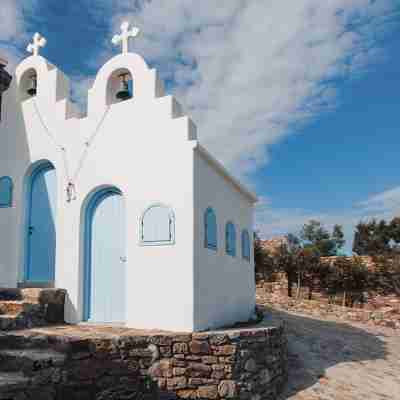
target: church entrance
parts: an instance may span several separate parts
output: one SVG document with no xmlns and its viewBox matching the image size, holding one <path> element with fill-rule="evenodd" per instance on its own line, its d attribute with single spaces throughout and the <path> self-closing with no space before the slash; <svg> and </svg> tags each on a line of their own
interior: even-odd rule
<svg viewBox="0 0 400 400">
<path fill-rule="evenodd" d="M 126 220 L 124 199 L 121 192 L 114 188 L 106 188 L 96 193 L 89 202 L 86 214 L 85 229 L 85 275 L 84 320 L 97 323 L 125 323 L 125 276 L 126 264 L 125 253 L 126 249 L 125 226 Z"/>
<path fill-rule="evenodd" d="M 27 239 L 27 255 L 24 281 L 30 283 L 52 284 L 55 279 L 56 230 L 56 215 L 57 187 L 56 170 L 50 162 L 46 161 L 38 164 L 31 174 L 28 183 L 28 199 L 26 231 Z"/>
</svg>

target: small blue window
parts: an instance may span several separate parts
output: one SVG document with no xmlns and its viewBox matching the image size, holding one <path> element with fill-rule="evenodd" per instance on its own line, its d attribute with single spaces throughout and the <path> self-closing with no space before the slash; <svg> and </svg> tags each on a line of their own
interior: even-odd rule
<svg viewBox="0 0 400 400">
<path fill-rule="evenodd" d="M 251 254 L 250 247 L 250 236 L 248 231 L 247 230 L 243 230 L 242 233 L 241 241 L 242 245 L 242 258 L 247 260 L 250 261 Z"/>
<path fill-rule="evenodd" d="M 0 208 L 5 208 L 12 207 L 13 187 L 13 182 L 11 178 L 9 177 L 1 177 L 0 180 Z"/>
<path fill-rule="evenodd" d="M 167 206 L 161 204 L 157 204 L 148 208 L 144 213 L 141 220 L 141 244 L 146 245 L 161 245 L 174 244 L 175 240 L 175 219 L 173 211 Z"/>
<path fill-rule="evenodd" d="M 212 208 L 208 208 L 205 213 L 204 217 L 205 237 L 205 247 L 213 250 L 217 250 L 218 246 L 217 235 L 217 224 L 216 217 L 215 213 Z"/>
<path fill-rule="evenodd" d="M 226 225 L 226 253 L 231 256 L 234 257 L 236 256 L 236 230 L 235 226 L 232 222 L 228 222 Z"/>
</svg>

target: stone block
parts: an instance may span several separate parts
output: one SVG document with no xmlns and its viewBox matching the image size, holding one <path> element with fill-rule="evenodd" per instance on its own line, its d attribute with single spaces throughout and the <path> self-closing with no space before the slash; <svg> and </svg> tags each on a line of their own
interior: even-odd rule
<svg viewBox="0 0 400 400">
<path fill-rule="evenodd" d="M 234 398 L 237 394 L 237 387 L 235 382 L 231 380 L 225 380 L 220 383 L 218 387 L 218 392 L 220 397 L 223 398 Z"/>
<path fill-rule="evenodd" d="M 177 390 L 177 396 L 182 399 L 197 399 L 197 390 L 190 389 L 186 389 L 184 390 Z"/>
<path fill-rule="evenodd" d="M 151 377 L 160 378 L 164 377 L 167 378 L 171 378 L 173 377 L 172 368 L 172 362 L 168 360 L 162 360 L 158 362 L 157 362 L 150 367 L 149 370 L 149 374 Z"/>
<path fill-rule="evenodd" d="M 217 381 L 224 379 L 225 377 L 225 372 L 222 370 L 218 370 L 220 371 L 213 371 L 211 375 L 211 378 L 214 379 L 219 380 Z"/>
<path fill-rule="evenodd" d="M 173 350 L 172 350 L 174 354 L 188 354 L 189 350 L 188 348 L 188 344 L 184 342 L 180 343 L 175 343 L 173 346 Z"/>
<path fill-rule="evenodd" d="M 230 343 L 229 337 L 225 334 L 213 334 L 209 339 L 209 343 L 214 346 L 219 346 Z"/>
<path fill-rule="evenodd" d="M 258 368 L 256 361 L 252 358 L 250 358 L 250 359 L 246 361 L 244 368 L 247 372 L 256 372 Z"/>
<path fill-rule="evenodd" d="M 236 353 L 236 345 L 225 345 L 221 346 L 214 346 L 212 347 L 212 351 L 213 355 L 222 356 L 228 356 L 232 355 Z"/>
<path fill-rule="evenodd" d="M 203 363 L 189 363 L 189 365 L 187 369 L 188 376 L 193 377 L 203 378 L 207 378 L 211 376 L 212 369 L 210 366 L 202 364 Z"/>
<path fill-rule="evenodd" d="M 183 376 L 185 375 L 187 370 L 185 369 L 187 368 L 183 368 L 177 367 L 178 368 L 173 368 L 173 375 L 176 376 Z"/>
<path fill-rule="evenodd" d="M 199 341 L 195 340 L 195 341 L 190 342 L 190 349 L 191 353 L 196 354 L 210 355 L 210 346 L 208 342 L 206 341 Z"/>
<path fill-rule="evenodd" d="M 172 353 L 171 346 L 159 346 L 159 353 L 160 353 L 162 358 L 167 358 L 172 357 Z"/>
<path fill-rule="evenodd" d="M 203 356 L 201 359 L 204 364 L 217 364 L 218 362 L 218 357 L 214 356 Z"/>
<path fill-rule="evenodd" d="M 177 342 L 183 342 L 187 343 L 191 341 L 192 339 L 192 334 L 176 334 L 173 339 L 174 343 Z"/>
<path fill-rule="evenodd" d="M 154 336 L 150 337 L 150 343 L 161 346 L 172 346 L 173 342 L 173 337 L 171 336 L 159 335 Z"/>
<path fill-rule="evenodd" d="M 205 399 L 209 399 L 213 400 L 218 398 L 218 387 L 215 385 L 211 385 L 209 386 L 205 386 L 199 387 L 198 392 L 198 397 L 201 398 Z"/>
<path fill-rule="evenodd" d="M 182 376 L 180 377 L 168 378 L 167 381 L 167 388 L 168 390 L 185 389 L 187 386 L 187 378 Z"/>
</svg>

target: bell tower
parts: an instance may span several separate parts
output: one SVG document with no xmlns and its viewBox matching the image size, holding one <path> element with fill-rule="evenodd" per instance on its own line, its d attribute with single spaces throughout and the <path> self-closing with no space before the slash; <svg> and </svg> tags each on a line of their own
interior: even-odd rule
<svg viewBox="0 0 400 400">
<path fill-rule="evenodd" d="M 1 122 L 2 112 L 2 97 L 4 92 L 9 88 L 12 78 L 12 77 L 5 69 L 6 65 L 8 64 L 7 61 L 0 57 L 0 120 Z"/>
</svg>

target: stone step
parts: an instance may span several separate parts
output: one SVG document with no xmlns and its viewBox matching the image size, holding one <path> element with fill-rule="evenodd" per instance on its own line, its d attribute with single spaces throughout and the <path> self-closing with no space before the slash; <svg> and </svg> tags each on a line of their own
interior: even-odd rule
<svg viewBox="0 0 400 400">
<path fill-rule="evenodd" d="M 24 389 L 24 387 L 28 386 L 31 378 L 24 376 L 22 372 L 4 372 L 0 374 L 0 399 L 4 399 L 13 400 L 13 397 L 5 397 L 3 394 L 11 391 Z"/>
<path fill-rule="evenodd" d="M 24 301 L 38 303 L 56 302 L 65 298 L 66 291 L 62 289 L 35 287 L 37 288 L 0 288 L 0 301 Z"/>
<path fill-rule="evenodd" d="M 64 307 L 66 291 L 62 289 L 40 288 L 11 289 L 5 288 L 0 288 L 0 330 L 13 330 L 44 326 L 51 324 L 58 324 L 64 322 Z"/>
<path fill-rule="evenodd" d="M 21 318 L 15 315 L 5 314 L 1 315 L 0 316 L 0 331 L 3 330 L 3 331 L 14 330 L 19 329 L 22 323 L 22 322 Z"/>
<path fill-rule="evenodd" d="M 40 304 L 38 303 L 29 302 L 25 301 L 0 301 L 0 315 L 5 315 L 3 314 L 12 315 L 17 315 L 24 312 L 26 313 L 33 312 L 38 312 L 40 309 Z"/>
<path fill-rule="evenodd" d="M 33 335 L 25 334 L 25 331 L 21 331 L 19 332 L 0 332 L 0 350 L 15 349 L 48 348 L 49 344 L 48 337 L 43 335 Z"/>
<path fill-rule="evenodd" d="M 34 349 L 23 349 L 1 350 L 0 353 L 0 371 L 15 372 L 22 371 L 25 375 L 29 375 L 33 372 L 47 368 L 63 365 L 66 359 L 66 355 L 50 349 L 32 348 Z"/>
<path fill-rule="evenodd" d="M 48 349 L 73 357 L 77 354 L 87 354 L 94 350 L 90 340 L 77 337 L 73 337 L 61 335 L 47 335 L 42 333 L 38 333 L 35 329 L 10 332 L 0 332 L 0 352 L 4 350 L 20 350 L 39 349 L 46 350 Z"/>
<path fill-rule="evenodd" d="M 0 288 L 0 301 L 18 301 L 23 299 L 22 294 L 20 289 L 14 289 L 4 288 Z"/>
</svg>

